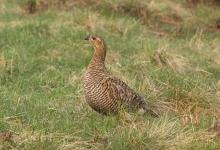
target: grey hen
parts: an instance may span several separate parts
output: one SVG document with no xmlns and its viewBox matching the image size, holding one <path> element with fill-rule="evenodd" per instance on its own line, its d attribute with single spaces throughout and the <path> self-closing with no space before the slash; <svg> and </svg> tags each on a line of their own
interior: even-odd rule
<svg viewBox="0 0 220 150">
<path fill-rule="evenodd" d="M 84 40 L 88 40 L 93 46 L 95 50 L 94 54 L 90 63 L 86 71 L 84 78 L 84 87 L 86 98 L 87 103 L 96 111 L 102 114 L 113 114 L 118 112 L 122 107 L 127 106 L 129 110 L 137 110 L 142 108 L 148 113 L 155 117 L 159 117 L 157 113 L 150 109 L 144 100 L 144 98 L 137 93 L 132 89 L 124 82 L 110 74 L 107 70 L 105 66 L 106 46 L 104 40 L 99 37 L 95 36 L 89 36 Z"/>
</svg>

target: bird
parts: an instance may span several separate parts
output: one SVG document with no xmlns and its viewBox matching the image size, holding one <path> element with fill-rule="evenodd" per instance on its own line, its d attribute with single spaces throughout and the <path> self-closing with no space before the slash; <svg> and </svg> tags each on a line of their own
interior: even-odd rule
<svg viewBox="0 0 220 150">
<path fill-rule="evenodd" d="M 84 75 L 83 84 L 85 93 L 85 97 L 86 101 L 92 109 L 99 113 L 104 115 L 113 114 L 117 114 L 120 110 L 124 108 L 128 108 L 128 111 L 132 111 L 142 109 L 147 113 L 154 117 L 159 117 L 158 113 L 149 108 L 149 107 L 145 101 L 144 97 L 140 95 L 131 88 L 123 81 L 111 74 L 107 69 L 105 65 L 106 52 L 107 48 L 104 39 L 98 36 L 90 35 L 85 38 L 94 48 L 94 53 L 92 58 L 88 66 Z"/>
</svg>

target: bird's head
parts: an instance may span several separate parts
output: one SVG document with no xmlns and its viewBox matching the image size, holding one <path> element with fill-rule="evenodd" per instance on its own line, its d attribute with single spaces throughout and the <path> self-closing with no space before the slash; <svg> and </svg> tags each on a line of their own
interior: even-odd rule
<svg viewBox="0 0 220 150">
<path fill-rule="evenodd" d="M 98 49 L 99 50 L 104 50 L 105 48 L 105 43 L 103 39 L 97 36 L 94 36 L 90 35 L 86 37 L 85 40 L 89 41 L 96 50 Z"/>
</svg>

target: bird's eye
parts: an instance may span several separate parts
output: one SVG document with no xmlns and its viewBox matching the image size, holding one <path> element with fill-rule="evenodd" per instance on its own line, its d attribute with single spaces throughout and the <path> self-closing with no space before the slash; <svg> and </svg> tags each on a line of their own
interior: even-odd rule
<svg viewBox="0 0 220 150">
<path fill-rule="evenodd" d="M 92 37 L 92 40 L 96 40 L 96 38 L 94 37 Z"/>
</svg>

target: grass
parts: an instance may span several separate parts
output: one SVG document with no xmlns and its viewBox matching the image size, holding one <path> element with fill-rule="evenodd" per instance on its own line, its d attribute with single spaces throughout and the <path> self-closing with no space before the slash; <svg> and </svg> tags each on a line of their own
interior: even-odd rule
<svg viewBox="0 0 220 150">
<path fill-rule="evenodd" d="M 14 133 L 9 141 L 1 141 L 0 135 L 0 149 L 159 149 L 220 149 L 220 141 L 216 131 L 208 131 L 217 117 L 219 119 L 220 100 L 219 95 L 220 89 L 219 85 L 220 81 L 220 31 L 218 25 L 220 19 L 218 6 L 201 4 L 189 7 L 184 1 L 134 1 L 124 0 L 108 2 L 104 1 L 88 5 L 86 1 L 76 1 L 71 5 L 54 6 L 42 9 L 37 2 L 35 11 L 30 13 L 24 5 L 14 0 L 1 0 L 0 11 L 0 105 L 0 132 L 10 131 Z M 161 117 L 157 119 L 137 114 L 131 114 L 123 113 L 116 116 L 104 117 L 93 111 L 85 102 L 82 84 L 82 78 L 93 52 L 92 48 L 83 40 L 87 34 L 97 34 L 103 37 L 108 45 L 107 66 L 113 73 L 125 81 L 136 90 L 147 98 L 150 104 L 155 106 L 161 112 Z"/>
</svg>

